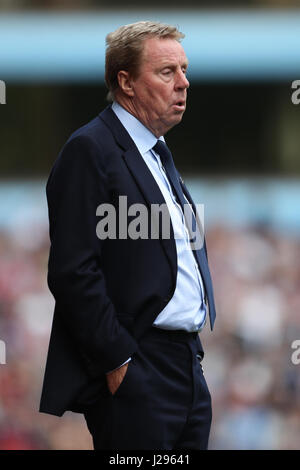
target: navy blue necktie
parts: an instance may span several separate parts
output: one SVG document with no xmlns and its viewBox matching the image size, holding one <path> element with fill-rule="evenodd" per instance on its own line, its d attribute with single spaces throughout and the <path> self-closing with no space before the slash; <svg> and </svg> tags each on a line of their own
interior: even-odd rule
<svg viewBox="0 0 300 470">
<path fill-rule="evenodd" d="M 190 215 L 186 217 L 186 221 L 189 219 L 192 223 L 192 233 L 195 233 L 195 227 L 198 222 L 198 237 L 202 229 L 199 225 L 199 220 L 197 223 L 195 215 L 190 205 L 185 198 L 179 180 L 176 168 L 175 167 L 172 155 L 166 144 L 159 139 L 153 149 L 154 151 L 159 154 L 169 180 L 185 215 Z M 204 248 L 204 244 L 201 244 L 201 248 L 192 250 L 197 262 L 202 276 L 208 301 L 211 331 L 213 327 L 216 315 L 212 283 L 207 259 Z M 188 229 L 191 230 L 191 228 L 187 222 Z M 204 241 L 204 234 L 203 239 Z"/>
</svg>

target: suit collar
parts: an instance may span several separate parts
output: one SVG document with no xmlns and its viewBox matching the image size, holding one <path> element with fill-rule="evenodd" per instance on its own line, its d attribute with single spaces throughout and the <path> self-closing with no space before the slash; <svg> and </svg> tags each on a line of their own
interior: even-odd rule
<svg viewBox="0 0 300 470">
<path fill-rule="evenodd" d="M 110 129 L 114 136 L 118 144 L 122 147 L 124 160 L 149 205 L 154 204 L 163 204 L 165 201 L 157 183 L 139 151 L 129 134 L 109 105 L 99 116 L 106 124 Z"/>
<path fill-rule="evenodd" d="M 156 145 L 157 141 L 157 137 L 138 119 L 124 108 L 116 101 L 112 105 L 112 111 L 114 112 L 125 128 L 134 142 L 142 156 Z"/>
<path fill-rule="evenodd" d="M 123 149 L 123 150 L 127 150 L 132 147 L 136 148 L 134 142 L 112 109 L 111 104 L 110 104 L 99 114 L 99 118 L 109 127 L 115 138 L 117 142 Z"/>
<path fill-rule="evenodd" d="M 152 203 L 159 204 L 165 203 L 165 201 L 158 185 L 152 175 L 152 174 L 135 144 L 133 140 L 109 105 L 99 116 L 106 124 L 110 129 L 114 136 L 117 142 L 123 148 L 123 157 L 125 162 L 141 190 L 150 206 Z"/>
</svg>

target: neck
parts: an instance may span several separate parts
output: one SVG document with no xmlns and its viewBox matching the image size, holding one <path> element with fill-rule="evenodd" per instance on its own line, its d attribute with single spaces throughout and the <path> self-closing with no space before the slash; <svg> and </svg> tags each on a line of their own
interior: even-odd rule
<svg viewBox="0 0 300 470">
<path fill-rule="evenodd" d="M 147 112 L 142 110 L 137 109 L 134 102 L 131 98 L 124 98 L 124 97 L 120 95 L 116 97 L 115 98 L 115 99 L 118 103 L 120 105 L 128 112 L 131 114 L 143 124 L 155 137 L 159 138 L 159 137 L 164 135 L 166 131 L 166 130 L 161 128 L 161 126 L 156 126 L 147 119 Z"/>
</svg>

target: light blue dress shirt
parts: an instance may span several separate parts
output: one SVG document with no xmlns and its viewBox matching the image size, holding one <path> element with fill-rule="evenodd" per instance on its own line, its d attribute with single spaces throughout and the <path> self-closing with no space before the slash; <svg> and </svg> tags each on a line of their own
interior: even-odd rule
<svg viewBox="0 0 300 470">
<path fill-rule="evenodd" d="M 172 330 L 185 330 L 189 332 L 193 332 L 200 331 L 204 326 L 206 322 L 207 307 L 204 301 L 204 289 L 202 280 L 197 263 L 189 244 L 189 237 L 183 214 L 181 207 L 177 202 L 167 176 L 162 165 L 159 155 L 152 149 L 157 141 L 156 136 L 137 119 L 116 102 L 113 102 L 112 109 L 127 131 L 134 142 L 137 148 L 152 174 L 160 189 L 167 205 L 169 211 L 175 239 L 177 254 L 177 262 L 178 268 L 176 286 L 174 294 L 172 298 L 163 310 L 159 313 L 154 322 L 153 326 L 163 329 Z M 159 139 L 164 141 L 163 136 Z"/>
</svg>

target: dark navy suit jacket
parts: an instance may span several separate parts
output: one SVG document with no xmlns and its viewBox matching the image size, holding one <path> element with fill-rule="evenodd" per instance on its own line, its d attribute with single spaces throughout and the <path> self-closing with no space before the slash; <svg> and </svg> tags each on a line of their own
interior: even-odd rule
<svg viewBox="0 0 300 470">
<path fill-rule="evenodd" d="M 85 404 L 101 393 L 101 389 L 106 385 L 105 373 L 117 367 L 135 353 L 139 340 L 172 297 L 176 286 L 177 264 L 176 246 L 172 229 L 170 239 L 130 239 L 112 239 L 100 240 L 96 233 L 96 226 L 100 219 L 96 214 L 97 207 L 103 203 L 109 203 L 118 209 L 119 196 L 127 196 L 127 205 L 138 203 L 146 205 L 150 211 L 150 204 L 163 204 L 165 201 L 154 178 L 129 135 L 109 106 L 99 116 L 73 133 L 64 146 L 53 166 L 46 187 L 49 215 L 51 245 L 48 268 L 48 285 L 56 301 L 40 406 L 40 411 L 60 416 L 67 410 L 83 412 Z M 204 353 L 199 339 L 199 352 Z M 184 186 L 186 195 L 191 201 L 190 196 Z"/>
</svg>

